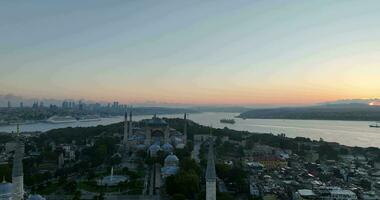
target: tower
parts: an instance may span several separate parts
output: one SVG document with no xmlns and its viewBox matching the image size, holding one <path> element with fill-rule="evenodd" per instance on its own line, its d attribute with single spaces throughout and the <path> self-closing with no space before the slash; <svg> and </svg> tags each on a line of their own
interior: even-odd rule
<svg viewBox="0 0 380 200">
<path fill-rule="evenodd" d="M 58 157 L 58 168 L 61 169 L 64 167 L 64 157 L 63 152 L 60 152 L 59 156 Z"/>
<path fill-rule="evenodd" d="M 132 122 L 133 124 L 132 119 L 132 108 L 131 106 L 130 113 L 129 112 L 130 115 L 128 129 L 129 127 L 128 131 L 128 134 L 131 135 L 133 130 L 132 127 L 133 126 Z"/>
<path fill-rule="evenodd" d="M 205 176 L 206 182 L 206 200 L 216 200 L 216 178 L 215 165 L 214 158 L 213 141 L 212 137 L 211 128 L 210 129 L 209 148 L 208 154 L 208 158 L 206 172 L 206 178 Z"/>
<path fill-rule="evenodd" d="M 183 136 L 184 141 L 183 141 L 186 146 L 187 140 L 187 115 L 185 112 L 184 117 L 184 132 L 183 130 L 184 138 Z"/>
<path fill-rule="evenodd" d="M 126 145 L 127 145 L 128 141 L 128 136 L 129 138 L 128 131 L 128 115 L 127 111 L 125 111 L 124 120 L 124 132 L 123 136 L 124 134 L 123 140 L 123 144 Z"/>
<path fill-rule="evenodd" d="M 20 139 L 19 136 L 19 125 L 17 125 L 16 147 L 14 155 L 13 164 L 12 174 L 13 194 L 13 200 L 22 200 L 23 198 L 24 192 L 23 173 L 23 165 L 22 161 L 24 156 L 24 145 Z"/>
</svg>

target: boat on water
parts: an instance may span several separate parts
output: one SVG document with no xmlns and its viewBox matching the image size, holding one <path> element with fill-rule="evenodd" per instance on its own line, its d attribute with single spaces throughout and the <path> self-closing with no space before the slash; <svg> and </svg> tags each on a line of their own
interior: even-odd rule
<svg viewBox="0 0 380 200">
<path fill-rule="evenodd" d="M 233 119 L 221 119 L 220 122 L 223 123 L 234 124 L 237 122 Z"/>
<path fill-rule="evenodd" d="M 93 115 L 89 115 L 85 116 L 79 117 L 78 121 L 80 122 L 84 122 L 97 121 L 101 121 L 101 118 L 99 116 Z"/>
<path fill-rule="evenodd" d="M 55 124 L 64 123 L 72 123 L 77 122 L 77 119 L 73 118 L 75 117 L 69 116 L 54 116 L 50 117 L 50 118 L 46 120 L 46 122 Z"/>
<path fill-rule="evenodd" d="M 369 127 L 374 128 L 380 128 L 380 125 L 378 121 L 377 123 L 369 125 Z"/>
</svg>

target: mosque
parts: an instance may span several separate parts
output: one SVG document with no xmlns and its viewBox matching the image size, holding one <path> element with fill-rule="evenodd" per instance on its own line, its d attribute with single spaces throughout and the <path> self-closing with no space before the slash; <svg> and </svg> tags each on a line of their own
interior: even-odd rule
<svg viewBox="0 0 380 200">
<path fill-rule="evenodd" d="M 140 127 L 133 127 L 132 118 L 132 110 L 129 113 L 129 122 L 127 112 L 125 113 L 124 130 L 124 137 L 123 142 L 128 152 L 134 151 L 139 149 L 143 149 L 148 150 L 149 155 L 154 156 L 157 152 L 161 150 L 167 152 L 172 152 L 174 148 L 180 149 L 184 148 L 186 144 L 187 140 L 187 123 L 185 123 L 183 133 L 169 127 L 168 123 L 164 119 L 159 118 L 155 115 L 150 119 L 142 120 L 140 124 L 144 124 Z M 183 118 L 186 120 L 186 113 Z"/>
<path fill-rule="evenodd" d="M 183 149 L 187 142 L 187 116 L 185 112 L 184 117 L 185 122 L 184 126 L 183 133 L 180 132 L 170 127 L 168 123 L 163 119 L 159 118 L 155 115 L 150 119 L 142 120 L 139 127 L 133 127 L 132 118 L 132 110 L 129 113 L 129 121 L 127 112 L 125 113 L 124 130 L 124 137 L 123 142 L 126 148 L 127 152 L 133 152 L 137 150 L 146 150 L 149 156 L 153 157 L 157 156 L 158 152 L 162 151 L 166 156 L 164 161 L 164 165 L 161 169 L 161 174 L 163 179 L 169 176 L 176 174 L 179 170 L 179 160 L 177 156 L 173 153 L 175 149 Z"/>
</svg>

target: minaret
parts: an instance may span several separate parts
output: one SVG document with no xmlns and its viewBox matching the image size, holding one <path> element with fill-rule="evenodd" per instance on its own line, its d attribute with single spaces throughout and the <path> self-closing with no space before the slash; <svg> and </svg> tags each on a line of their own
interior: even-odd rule
<svg viewBox="0 0 380 200">
<path fill-rule="evenodd" d="M 127 111 L 125 111 L 124 120 L 124 133 L 123 142 L 126 146 L 128 142 L 128 136 L 129 138 L 128 131 L 128 115 Z"/>
<path fill-rule="evenodd" d="M 215 165 L 214 158 L 213 141 L 212 137 L 211 128 L 210 129 L 209 148 L 208 154 L 208 158 L 206 172 L 206 178 L 205 176 L 206 182 L 206 200 L 216 200 L 216 178 Z"/>
<path fill-rule="evenodd" d="M 184 128 L 183 132 L 184 138 L 183 136 L 185 146 L 187 142 L 187 115 L 185 112 L 184 117 Z"/>
<path fill-rule="evenodd" d="M 128 129 L 129 127 L 128 134 L 130 135 L 134 134 L 132 133 L 133 129 L 131 128 L 133 128 L 132 115 L 132 107 L 131 107 L 130 111 L 129 115 L 130 113 L 129 124 Z"/>
<path fill-rule="evenodd" d="M 19 125 L 17 125 L 16 150 L 15 148 L 15 150 L 13 162 L 12 176 L 13 192 L 13 200 L 22 200 L 24 195 L 24 190 L 23 185 L 24 187 L 23 178 L 23 165 L 22 161 L 24 156 L 24 145 L 20 139 L 19 136 Z"/>
</svg>

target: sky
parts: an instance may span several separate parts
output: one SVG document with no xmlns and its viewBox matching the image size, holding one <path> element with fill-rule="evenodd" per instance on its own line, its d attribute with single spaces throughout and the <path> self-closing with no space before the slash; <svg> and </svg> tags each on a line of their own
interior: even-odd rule
<svg viewBox="0 0 380 200">
<path fill-rule="evenodd" d="M 154 102 L 189 104 L 246 105 L 280 105 L 287 104 L 302 105 L 339 99 L 370 98 L 380 98 L 380 1 L 375 0 L 353 1 L 301 1 L 209 0 L 173 1 L 117 0 L 68 0 L 62 1 L 37 0 L 33 1 L 0 1 L 0 94 L 13 94 L 29 97 L 87 99 L 98 101 L 110 101 L 117 100 L 123 103 Z"/>
</svg>

